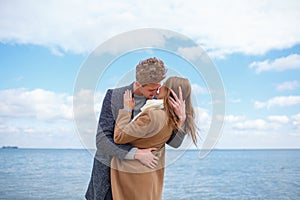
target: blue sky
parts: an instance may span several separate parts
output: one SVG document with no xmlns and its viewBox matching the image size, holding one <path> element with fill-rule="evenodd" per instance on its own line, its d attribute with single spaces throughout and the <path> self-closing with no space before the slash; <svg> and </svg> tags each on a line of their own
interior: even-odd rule
<svg viewBox="0 0 300 200">
<path fill-rule="evenodd" d="M 21 147 L 40 148 L 83 148 L 85 144 L 74 126 L 72 101 L 74 97 L 74 86 L 77 76 L 88 57 L 99 45 L 116 35 L 140 28 L 160 28 L 175 31 L 190 38 L 206 51 L 222 78 L 226 96 L 226 109 L 225 120 L 220 140 L 217 144 L 216 148 L 300 148 L 300 28 L 300 3 L 296 1 L 252 1 L 229 1 L 225 2 L 213 1 L 192 1 L 186 4 L 184 1 L 158 2 L 153 1 L 147 6 L 137 1 L 128 2 L 116 1 L 107 2 L 97 1 L 53 1 L 45 2 L 29 1 L 0 1 L 0 99 L 0 145 L 17 145 Z M 81 97 L 82 105 L 86 105 L 85 99 L 90 96 L 95 98 L 95 109 L 93 115 L 96 119 L 101 107 L 101 102 L 106 89 L 118 85 L 124 73 L 132 73 L 135 65 L 142 59 L 155 56 L 165 61 L 170 73 L 174 70 L 181 75 L 189 78 L 193 86 L 196 108 L 198 113 L 197 117 L 202 135 L 206 133 L 210 124 L 212 103 L 210 94 L 203 78 L 196 73 L 188 61 L 171 52 L 155 49 L 143 49 L 128 53 L 116 59 L 102 75 L 98 83 L 96 91 L 85 91 Z M 154 37 L 149 45 L 156 42 L 162 44 L 166 41 Z M 88 123 L 91 137 L 96 124 Z M 84 120 L 86 113 L 83 109 L 81 116 Z M 151 12 L 155 7 L 156 15 Z M 72 2 L 72 9 L 68 8 Z M 127 83 L 132 81 L 127 78 Z"/>
</svg>

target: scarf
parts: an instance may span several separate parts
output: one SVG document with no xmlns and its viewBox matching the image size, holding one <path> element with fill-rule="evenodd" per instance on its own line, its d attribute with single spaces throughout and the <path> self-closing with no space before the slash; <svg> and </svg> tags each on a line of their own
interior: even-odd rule
<svg viewBox="0 0 300 200">
<path fill-rule="evenodd" d="M 149 99 L 149 101 L 148 99 L 143 107 L 141 107 L 141 112 L 137 115 L 134 117 L 132 121 L 133 121 L 143 112 L 152 108 L 154 108 L 163 109 L 164 107 L 163 103 L 163 99 Z"/>
</svg>

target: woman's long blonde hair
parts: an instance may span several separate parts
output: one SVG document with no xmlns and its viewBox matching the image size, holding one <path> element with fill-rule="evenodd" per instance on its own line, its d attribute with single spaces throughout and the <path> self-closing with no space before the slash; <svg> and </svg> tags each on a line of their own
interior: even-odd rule
<svg viewBox="0 0 300 200">
<path fill-rule="evenodd" d="M 175 92 L 179 99 L 179 86 L 181 87 L 182 91 L 183 100 L 185 100 L 186 108 L 185 107 L 186 113 L 186 119 L 184 124 L 183 129 L 184 132 L 189 134 L 191 137 L 195 145 L 197 144 L 196 131 L 197 127 L 195 123 L 195 115 L 192 103 L 191 96 L 191 86 L 189 80 L 185 78 L 177 77 L 169 77 L 163 85 L 166 87 L 167 92 L 163 100 L 164 104 L 165 112 L 166 110 L 168 120 L 168 124 L 178 130 L 179 128 L 179 119 L 175 113 L 175 112 L 172 105 L 170 103 L 168 98 L 173 97 L 171 90 L 171 89 Z"/>
</svg>

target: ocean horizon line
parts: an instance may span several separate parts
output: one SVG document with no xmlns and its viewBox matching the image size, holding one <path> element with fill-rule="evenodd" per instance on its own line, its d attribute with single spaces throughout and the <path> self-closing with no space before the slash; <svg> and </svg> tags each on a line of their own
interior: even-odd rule
<svg viewBox="0 0 300 200">
<path fill-rule="evenodd" d="M 265 150 L 267 151 L 278 150 L 300 150 L 300 148 L 223 148 L 205 149 L 196 149 L 192 148 L 188 149 L 174 149 L 168 148 L 165 150 L 170 151 L 256 151 L 261 150 L 261 151 Z M 0 149 L 12 149 L 19 150 L 17 149 L 32 150 L 81 150 L 96 151 L 96 149 L 78 148 L 66 148 L 48 147 L 26 147 L 10 146 L 6 145 L 1 147 Z"/>
</svg>

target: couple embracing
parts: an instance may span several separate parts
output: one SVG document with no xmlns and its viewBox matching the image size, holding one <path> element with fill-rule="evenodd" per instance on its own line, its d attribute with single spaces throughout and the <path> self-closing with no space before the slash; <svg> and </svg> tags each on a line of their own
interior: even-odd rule
<svg viewBox="0 0 300 200">
<path fill-rule="evenodd" d="M 180 146 L 186 134 L 190 136 L 196 145 L 196 127 L 194 119 L 194 111 L 191 100 L 191 86 L 188 79 L 177 77 L 170 77 L 161 85 L 162 80 L 165 79 L 167 71 L 162 60 L 155 58 L 149 58 L 139 63 L 136 67 L 136 81 L 128 86 L 108 90 L 104 98 L 99 120 L 96 139 L 97 150 L 95 156 L 90 182 L 85 197 L 89 200 L 93 199 L 106 200 L 157 200 L 162 199 L 162 191 L 164 178 L 165 146 L 166 143 L 171 146 L 176 148 Z"/>
</svg>

